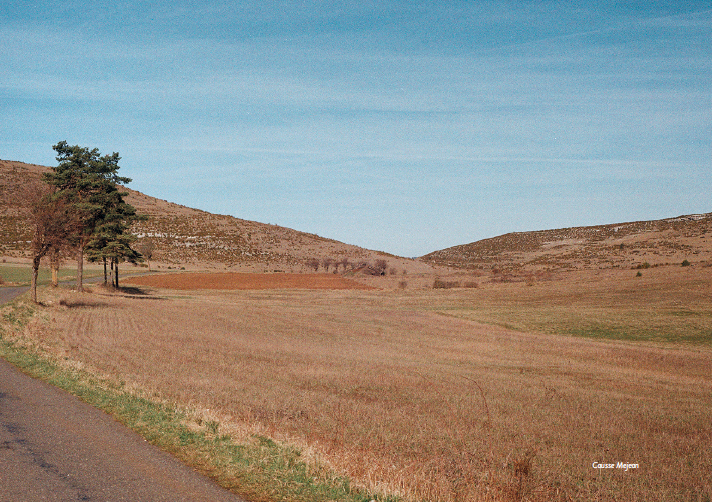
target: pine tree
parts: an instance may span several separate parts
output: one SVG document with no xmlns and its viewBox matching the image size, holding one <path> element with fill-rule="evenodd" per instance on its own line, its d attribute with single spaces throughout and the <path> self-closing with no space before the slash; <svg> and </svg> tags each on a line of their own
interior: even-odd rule
<svg viewBox="0 0 712 502">
<path fill-rule="evenodd" d="M 117 185 L 129 183 L 130 179 L 118 175 L 120 157 L 118 153 L 101 156 L 98 150 L 77 146 L 69 146 L 65 140 L 52 147 L 57 153 L 58 166 L 51 172 L 44 175 L 44 181 L 56 188 L 58 197 L 63 199 L 74 208 L 78 216 L 72 238 L 72 243 L 76 249 L 77 265 L 77 291 L 83 291 L 83 267 L 84 253 L 90 243 L 98 239 L 97 230 L 106 225 L 117 224 L 111 211 L 118 211 L 126 217 L 131 213 L 135 216 L 135 210 L 129 205 L 123 202 L 122 193 L 118 191 Z M 118 239 L 128 230 L 129 222 L 124 226 L 118 226 L 112 230 L 108 227 L 101 231 L 107 239 Z M 130 249 L 130 242 L 125 239 L 121 245 L 115 243 L 112 247 L 112 253 L 118 257 L 123 245 Z M 106 248 L 111 242 L 107 240 L 101 248 Z M 124 248 L 124 257 L 131 254 Z"/>
<path fill-rule="evenodd" d="M 118 271 L 118 265 L 125 261 L 136 263 L 143 261 L 142 255 L 130 246 L 138 239 L 129 232 L 132 222 L 144 220 L 146 216 L 138 215 L 133 207 L 123 201 L 123 193 L 116 191 L 105 199 L 104 214 L 102 221 L 96 227 L 93 236 L 86 249 L 87 255 L 90 261 L 103 261 L 104 267 L 104 285 L 108 284 L 107 269 L 107 260 L 114 272 L 113 286 L 119 288 Z"/>
</svg>

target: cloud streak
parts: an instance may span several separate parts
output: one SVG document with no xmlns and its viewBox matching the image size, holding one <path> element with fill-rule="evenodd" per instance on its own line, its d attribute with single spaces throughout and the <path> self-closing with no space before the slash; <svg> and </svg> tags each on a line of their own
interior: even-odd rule
<svg viewBox="0 0 712 502">
<path fill-rule="evenodd" d="M 230 4 L 204 1 L 123 5 L 134 15 L 98 4 L 83 12 L 83 3 L 64 3 L 58 13 L 15 12 L 0 28 L 2 120 L 0 157 L 53 164 L 51 145 L 62 139 L 121 153 L 135 189 L 195 207 L 288 226 L 395 253 L 414 255 L 508 231 L 668 216 L 673 213 L 710 211 L 704 189 L 710 188 L 710 88 L 712 69 L 708 37 L 712 15 L 701 1 L 674 9 L 651 6 L 637 10 L 611 2 L 565 6 L 559 3 L 486 2 L 445 4 L 411 2 L 303 3 L 284 13 L 267 2 Z M 391 221 L 388 231 L 373 231 L 373 220 Z"/>
</svg>

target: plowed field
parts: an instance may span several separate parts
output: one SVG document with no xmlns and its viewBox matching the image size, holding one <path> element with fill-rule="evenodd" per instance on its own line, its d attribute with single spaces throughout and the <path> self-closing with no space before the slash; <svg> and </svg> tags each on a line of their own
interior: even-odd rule
<svg viewBox="0 0 712 502">
<path fill-rule="evenodd" d="M 176 273 L 136 277 L 125 280 L 126 284 L 183 290 L 207 289 L 212 290 L 249 290 L 272 289 L 317 289 L 338 290 L 355 289 L 366 290 L 375 288 L 332 274 L 294 274 L 290 273 L 270 274 L 230 273 Z"/>
</svg>

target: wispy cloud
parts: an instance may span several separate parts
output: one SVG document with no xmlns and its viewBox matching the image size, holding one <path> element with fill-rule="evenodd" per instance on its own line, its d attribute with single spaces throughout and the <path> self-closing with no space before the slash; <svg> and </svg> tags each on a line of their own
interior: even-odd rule
<svg viewBox="0 0 712 502">
<path fill-rule="evenodd" d="M 712 188 L 704 169 L 710 166 L 710 10 L 696 4 L 664 9 L 608 3 L 426 2 L 293 3 L 284 11 L 267 2 L 178 1 L 84 6 L 85 2 L 66 2 L 53 13 L 20 12 L 0 25 L 0 91 L 7 104 L 2 111 L 0 154 L 32 162 L 53 163 L 51 144 L 62 139 L 120 152 L 137 189 L 205 209 L 288 225 L 359 244 L 410 255 L 528 225 L 582 224 L 676 212 L 709 210 L 699 187 Z M 377 236 L 365 230 L 380 210 L 396 228 Z M 327 216 L 336 204 L 349 213 L 346 219 Z M 224 187 L 223 201 L 213 195 L 218 178 Z M 664 201 L 654 212 L 645 196 Z M 655 188 L 678 198 L 654 196 Z"/>
</svg>

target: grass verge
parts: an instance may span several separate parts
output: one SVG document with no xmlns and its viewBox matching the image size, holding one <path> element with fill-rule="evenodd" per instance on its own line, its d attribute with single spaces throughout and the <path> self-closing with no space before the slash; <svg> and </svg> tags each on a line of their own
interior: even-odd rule
<svg viewBox="0 0 712 502">
<path fill-rule="evenodd" d="M 23 339 L 21 332 L 35 313 L 35 308 L 21 298 L 3 307 L 0 329 L 0 356 L 26 373 L 67 391 L 89 404 L 105 411 L 155 445 L 171 453 L 204 474 L 213 478 L 222 486 L 254 502 L 283 501 L 328 501 L 363 502 L 370 501 L 397 502 L 397 498 L 373 494 L 354 486 L 349 479 L 336 474 L 326 466 L 304 459 L 303 454 L 298 448 L 280 443 L 261 435 L 252 435 L 249 441 L 239 443 L 228 434 L 220 434 L 219 422 L 196 419 L 196 414 L 191 411 L 160 400 L 142 395 L 140 391 L 125 389 L 122 383 L 99 377 L 85 370 L 69 367 L 53 359 L 34 344 Z"/>
</svg>

